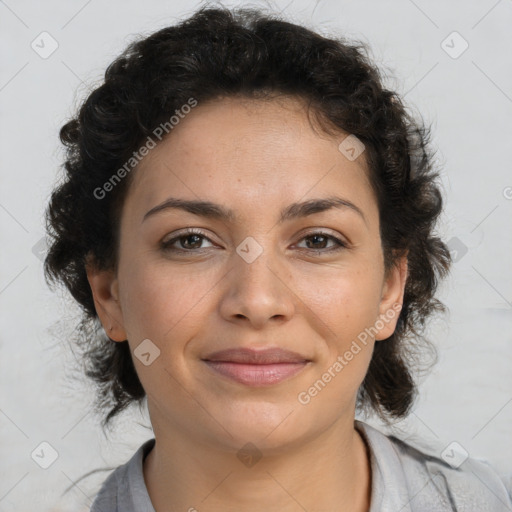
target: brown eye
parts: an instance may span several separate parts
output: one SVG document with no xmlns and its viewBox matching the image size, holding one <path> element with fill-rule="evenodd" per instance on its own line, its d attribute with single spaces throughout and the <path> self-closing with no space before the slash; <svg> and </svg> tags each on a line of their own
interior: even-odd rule
<svg viewBox="0 0 512 512">
<path fill-rule="evenodd" d="M 175 252 L 191 252 L 205 249 L 205 247 L 201 247 L 205 240 L 211 241 L 201 231 L 189 230 L 185 232 L 161 243 L 161 247 L 166 251 Z M 179 247 L 174 247 L 177 242 L 179 243 Z"/>
<path fill-rule="evenodd" d="M 195 234 L 191 234 L 193 235 L 186 235 L 178 239 L 181 243 L 183 248 L 188 249 L 198 249 L 202 242 L 201 240 L 202 240 L 200 236 Z"/>
<path fill-rule="evenodd" d="M 307 245 L 306 249 L 312 251 L 317 251 L 326 252 L 337 251 L 347 247 L 346 244 L 339 239 L 329 234 L 321 232 L 317 232 L 315 233 L 309 234 L 302 239 L 307 241 L 306 244 Z M 329 248 L 327 245 L 330 240 L 335 244 Z"/>
</svg>

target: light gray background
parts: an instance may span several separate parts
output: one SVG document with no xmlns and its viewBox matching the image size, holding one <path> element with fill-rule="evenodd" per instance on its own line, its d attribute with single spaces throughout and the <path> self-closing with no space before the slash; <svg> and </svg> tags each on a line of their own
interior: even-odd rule
<svg viewBox="0 0 512 512">
<path fill-rule="evenodd" d="M 406 101 L 432 123 L 447 204 L 440 231 L 447 241 L 455 237 L 460 250 L 450 278 L 442 285 L 440 297 L 449 307 L 450 315 L 431 324 L 430 337 L 440 349 L 440 362 L 420 386 L 421 397 L 409 418 L 397 426 L 405 437 L 415 435 L 445 447 L 455 440 L 474 457 L 486 459 L 502 474 L 512 475 L 512 174 L 511 170 L 512 104 L 512 0 L 456 1 L 395 0 L 386 2 L 325 0 L 313 1 L 276 1 L 275 5 L 293 19 L 331 35 L 335 33 L 369 42 L 374 59 L 396 75 L 386 83 L 404 94 Z M 92 469 L 124 463 L 151 434 L 148 419 L 131 410 L 118 421 L 115 434 L 107 440 L 90 410 L 92 390 L 88 383 L 70 380 L 74 356 L 64 340 L 79 316 L 71 301 L 49 291 L 43 280 L 41 259 L 35 253 L 44 234 L 42 215 L 63 157 L 57 132 L 86 93 L 99 84 L 105 68 L 137 34 L 147 34 L 190 14 L 200 3 L 152 1 L 61 1 L 31 2 L 0 1 L 0 42 L 4 57 L 0 73 L 1 164 L 0 213 L 1 236 L 0 297 L 1 318 L 0 335 L 0 426 L 2 445 L 0 492 L 0 511 L 86 511 L 106 472 L 80 481 L 63 498 L 59 495 L 78 478 Z M 58 459 L 47 469 L 40 468 L 30 455 L 44 440 L 58 452 Z M 46 30 L 60 45 L 53 54 L 44 60 L 30 46 Z M 464 42 L 451 34 L 456 30 L 470 47 L 455 59 L 442 48 L 449 45 L 453 56 Z"/>
</svg>

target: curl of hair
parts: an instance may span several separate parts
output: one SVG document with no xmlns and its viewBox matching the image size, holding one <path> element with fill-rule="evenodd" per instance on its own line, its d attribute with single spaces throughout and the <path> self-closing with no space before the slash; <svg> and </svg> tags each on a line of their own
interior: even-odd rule
<svg viewBox="0 0 512 512">
<path fill-rule="evenodd" d="M 47 283 L 62 282 L 83 310 L 77 342 L 84 349 L 85 372 L 97 385 L 96 410 L 108 412 L 102 423 L 104 427 L 129 404 L 141 401 L 146 395 L 136 372 L 127 342 L 113 342 L 102 332 L 84 267 L 90 256 L 99 269 L 115 269 L 118 256 L 120 211 L 134 172 L 122 180 L 101 200 L 93 193 L 118 171 L 161 123 L 193 97 L 199 104 L 222 97 L 236 96 L 263 100 L 283 95 L 304 99 L 326 132 L 354 134 L 364 145 L 369 177 L 378 202 L 385 267 L 388 271 L 402 254 L 407 254 L 408 272 L 403 303 L 395 331 L 390 338 L 376 342 L 371 362 L 358 394 L 358 408 L 375 410 L 383 420 L 406 416 L 417 392 L 413 377 L 414 351 L 419 342 L 429 343 L 423 335 L 426 319 L 435 311 L 444 311 L 444 305 L 434 296 L 439 280 L 447 274 L 451 262 L 449 250 L 433 232 L 443 204 L 429 147 L 429 129 L 409 114 L 397 94 L 384 88 L 380 73 L 366 53 L 366 45 L 320 35 L 308 29 L 254 9 L 202 8 L 188 19 L 133 42 L 106 70 L 103 83 L 84 100 L 76 116 L 61 128 L 60 139 L 66 147 L 65 179 L 53 192 L 46 213 L 46 223 L 51 242 L 44 266 Z"/>
</svg>

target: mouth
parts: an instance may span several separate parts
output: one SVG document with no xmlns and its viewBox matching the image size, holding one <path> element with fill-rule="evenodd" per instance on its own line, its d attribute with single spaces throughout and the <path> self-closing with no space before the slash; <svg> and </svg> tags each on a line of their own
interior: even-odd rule
<svg viewBox="0 0 512 512">
<path fill-rule="evenodd" d="M 212 371 L 229 379 L 248 386 L 267 386 L 276 384 L 292 377 L 305 369 L 311 361 L 297 353 L 277 348 L 261 350 L 256 350 L 241 348 L 218 351 L 210 355 L 202 360 Z"/>
</svg>

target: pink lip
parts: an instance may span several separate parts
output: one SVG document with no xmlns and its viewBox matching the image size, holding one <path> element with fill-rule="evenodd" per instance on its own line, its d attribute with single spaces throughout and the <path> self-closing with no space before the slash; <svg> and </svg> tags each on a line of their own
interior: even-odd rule
<svg viewBox="0 0 512 512">
<path fill-rule="evenodd" d="M 296 353 L 278 348 L 262 350 L 255 350 L 239 348 L 215 352 L 202 360 L 213 370 L 222 375 L 240 383 L 250 386 L 263 386 L 276 384 L 295 375 L 305 368 L 309 360 Z"/>
</svg>

